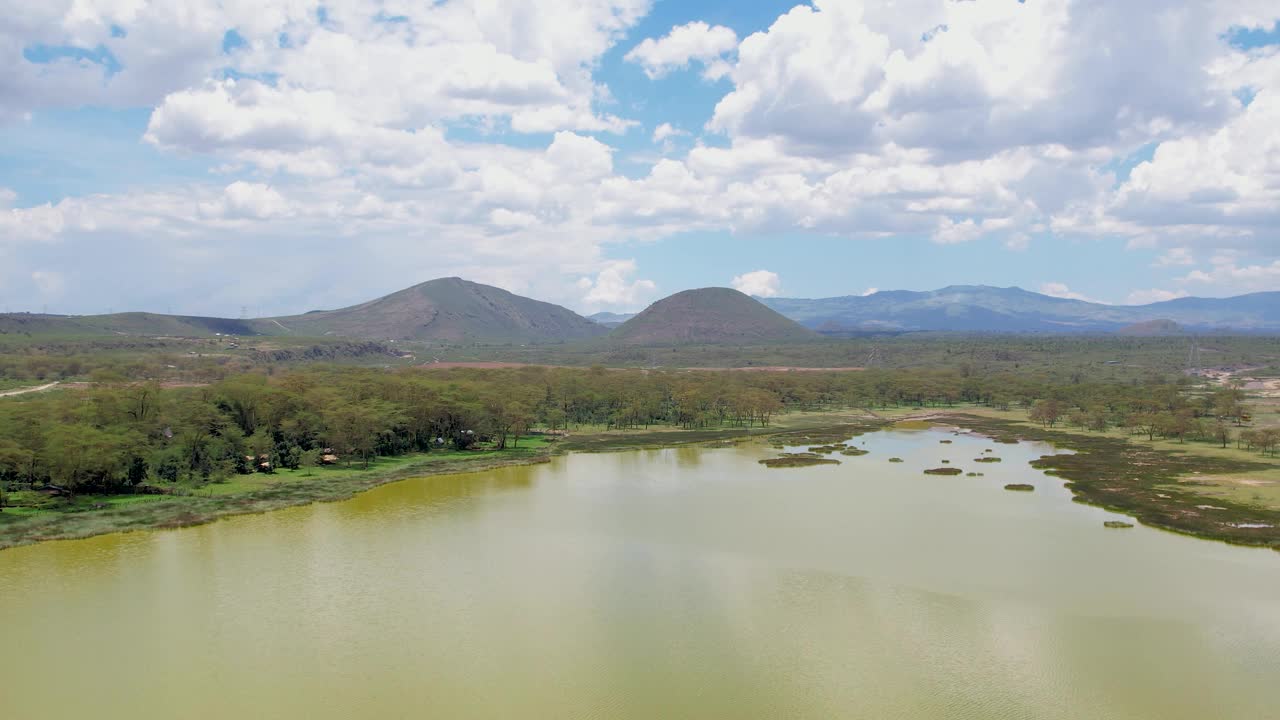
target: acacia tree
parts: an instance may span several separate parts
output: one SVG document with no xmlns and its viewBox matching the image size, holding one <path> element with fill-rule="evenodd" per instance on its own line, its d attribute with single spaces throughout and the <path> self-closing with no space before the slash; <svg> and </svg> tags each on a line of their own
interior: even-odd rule
<svg viewBox="0 0 1280 720">
<path fill-rule="evenodd" d="M 344 452 L 348 457 L 353 454 L 360 456 L 366 469 L 375 452 L 380 435 L 404 420 L 393 405 L 379 400 L 366 400 L 361 402 L 346 403 L 328 410 L 324 417 L 330 444 Z"/>
<path fill-rule="evenodd" d="M 1214 438 L 1221 443 L 1222 449 L 1226 447 L 1232 436 L 1230 426 L 1225 422 L 1220 420 L 1214 426 L 1213 433 Z"/>
</svg>

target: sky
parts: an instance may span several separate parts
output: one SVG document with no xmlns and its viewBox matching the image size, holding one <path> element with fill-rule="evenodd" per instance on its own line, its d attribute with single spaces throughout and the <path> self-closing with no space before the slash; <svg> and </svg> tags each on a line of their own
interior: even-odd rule
<svg viewBox="0 0 1280 720">
<path fill-rule="evenodd" d="M 1280 4 L 1273 0 L 815 0 L 811 3 L 690 0 L 0 0 L 0 310 L 82 313 L 134 310 L 229 316 L 284 314 L 349 305 L 437 277 L 457 275 L 588 312 L 631 311 L 682 288 L 728 285 L 759 296 L 819 297 L 966 284 L 1022 287 L 1054 295 L 1125 304 L 1280 289 Z"/>
</svg>

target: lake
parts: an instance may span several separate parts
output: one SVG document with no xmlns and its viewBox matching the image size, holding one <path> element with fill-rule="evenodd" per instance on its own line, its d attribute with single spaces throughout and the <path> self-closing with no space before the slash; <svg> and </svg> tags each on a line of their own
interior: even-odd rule
<svg viewBox="0 0 1280 720">
<path fill-rule="evenodd" d="M 687 448 L 559 457 L 548 464 L 394 483 L 343 502 L 230 519 L 201 527 L 50 543 L 0 552 L 0 715 L 6 718 L 771 718 L 1178 719 L 1278 717 L 1280 703 L 1280 552 L 1223 545 L 1146 528 L 1104 529 L 1103 521 L 1124 517 L 1072 502 L 1062 482 L 1027 466 L 1051 446 L 995 444 L 983 438 L 937 429 L 883 431 L 849 441 L 871 452 L 825 467 L 767 469 L 756 462 L 776 452 L 760 444 L 728 449 Z M 943 460 L 984 477 L 922 475 Z M 1009 482 L 1032 483 L 1034 494 L 1004 491 Z M 1001 463 L 973 463 L 984 454 L 1001 457 Z"/>
</svg>

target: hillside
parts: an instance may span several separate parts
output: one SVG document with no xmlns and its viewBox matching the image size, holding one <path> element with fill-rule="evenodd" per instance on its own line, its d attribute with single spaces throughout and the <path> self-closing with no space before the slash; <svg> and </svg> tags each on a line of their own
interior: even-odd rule
<svg viewBox="0 0 1280 720">
<path fill-rule="evenodd" d="M 876 331 L 1025 332 L 1054 333 L 1088 333 L 1115 332 L 1130 325 L 1157 320 L 1169 320 L 1191 331 L 1205 332 L 1229 330 L 1252 333 L 1280 332 L 1280 292 L 1258 293 L 1230 298 L 1184 298 L 1141 306 L 1108 305 L 1049 296 L 1016 288 L 999 288 L 984 286 L 952 286 L 929 292 L 887 291 L 865 296 L 851 296 L 816 299 L 769 298 L 761 302 L 805 326 L 829 334 Z"/>
<path fill-rule="evenodd" d="M 452 277 L 433 280 L 356 306 L 330 311 L 317 311 L 295 316 L 268 318 L 266 322 L 278 325 L 275 332 L 312 336 L 330 335 L 380 340 L 410 340 L 461 343 L 544 343 L 569 341 L 603 335 L 607 329 L 560 306 L 519 296 L 501 289 Z"/>
<path fill-rule="evenodd" d="M 245 320 L 146 313 L 121 313 L 109 315 L 64 316 L 17 313 L 0 315 L 0 333 L 48 336 L 115 335 L 205 337 L 217 334 L 241 336 L 263 335 L 309 337 L 333 336 L 370 340 L 408 340 L 491 344 L 514 343 L 524 344 L 565 342 L 605 335 L 609 329 L 556 305 L 522 297 L 497 288 L 452 277 L 430 281 L 357 306 L 328 311 L 315 311 L 300 315 Z"/>
<path fill-rule="evenodd" d="M 751 344 L 801 342 L 816 339 L 817 335 L 739 291 L 726 288 L 705 288 L 680 292 L 656 302 L 617 328 L 609 337 L 613 341 L 629 345 L 704 344 Z"/>
<path fill-rule="evenodd" d="M 1153 337 L 1184 334 L 1183 328 L 1176 322 L 1166 319 L 1139 322 L 1118 329 L 1116 334 L 1136 337 Z"/>
<path fill-rule="evenodd" d="M 0 314 L 0 334 L 15 334 L 39 336 L 68 336 L 133 335 L 191 337 L 204 337 L 220 333 L 226 335 L 258 335 L 257 321 L 193 316 L 181 316 L 136 312 L 98 315 L 71 316 L 23 313 Z"/>
</svg>

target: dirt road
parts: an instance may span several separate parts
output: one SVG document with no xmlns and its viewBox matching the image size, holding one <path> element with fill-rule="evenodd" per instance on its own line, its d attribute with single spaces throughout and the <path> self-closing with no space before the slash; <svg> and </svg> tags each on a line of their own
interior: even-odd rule
<svg viewBox="0 0 1280 720">
<path fill-rule="evenodd" d="M 0 397 L 4 397 L 15 396 L 29 393 L 45 391 L 53 388 L 60 383 L 56 381 L 42 386 L 41 386 L 5 391 L 0 391 Z"/>
</svg>

